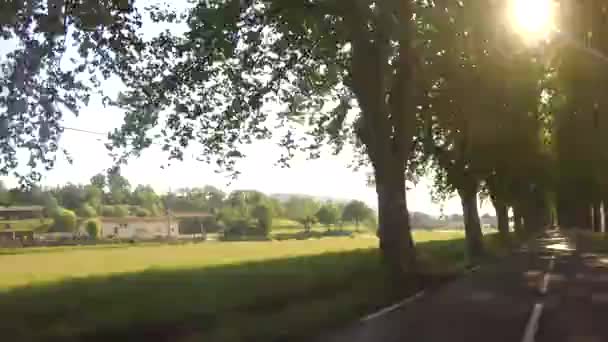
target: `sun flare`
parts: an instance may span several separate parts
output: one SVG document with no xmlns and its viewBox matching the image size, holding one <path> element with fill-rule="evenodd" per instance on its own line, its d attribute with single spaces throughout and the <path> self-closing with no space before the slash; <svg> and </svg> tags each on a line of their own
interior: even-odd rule
<svg viewBox="0 0 608 342">
<path fill-rule="evenodd" d="M 517 32 L 527 39 L 533 41 L 548 38 L 555 28 L 555 17 L 553 0 L 511 0 L 511 20 Z"/>
</svg>

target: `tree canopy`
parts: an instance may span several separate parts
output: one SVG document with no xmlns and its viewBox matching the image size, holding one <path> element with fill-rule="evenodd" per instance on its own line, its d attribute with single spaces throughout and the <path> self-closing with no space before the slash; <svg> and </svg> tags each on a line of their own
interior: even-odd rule
<svg viewBox="0 0 608 342">
<path fill-rule="evenodd" d="M 355 224 L 358 230 L 360 224 L 367 219 L 372 218 L 375 214 L 373 210 L 367 206 L 363 201 L 354 200 L 346 204 L 343 211 L 342 216 L 342 220 L 347 222 L 351 222 Z"/>
<path fill-rule="evenodd" d="M 378 232 L 383 259 L 397 278 L 417 271 L 416 253 L 411 235 L 406 194 L 406 177 L 425 173 L 435 176 L 435 192 L 441 199 L 457 193 L 462 203 L 469 254 L 473 257 L 484 254 L 478 208 L 479 193 L 492 199 L 503 238 L 508 236 L 508 214 L 511 207 L 516 229 L 535 230 L 558 219 L 563 224 L 599 227 L 601 205 L 608 196 L 608 185 L 603 176 L 607 164 L 603 118 L 608 46 L 607 13 L 601 1 L 565 1 L 555 22 L 560 31 L 531 47 L 503 19 L 509 1 L 285 0 L 198 0 L 181 12 L 170 7 L 152 6 L 144 10 L 152 22 L 186 27 L 182 35 L 167 30 L 144 40 L 138 29 L 142 24 L 141 13 L 130 1 L 122 7 L 114 3 L 85 10 L 62 0 L 38 1 L 2 13 L 1 37 L 19 42 L 1 65 L 0 91 L 0 172 L 6 174 L 17 169 L 17 150 L 27 150 L 34 180 L 39 166 L 50 168 L 54 162 L 64 111 L 77 111 L 90 97 L 100 78 L 118 77 L 126 89 L 116 98 L 105 101 L 126 111 L 123 127 L 111 133 L 111 151 L 120 162 L 159 142 L 171 158 L 182 158 L 186 147 L 199 146 L 201 159 L 237 173 L 236 161 L 244 156 L 241 147 L 258 139 L 276 139 L 284 149 L 279 161 L 286 163 L 298 150 L 317 158 L 325 145 L 339 153 L 348 143 L 374 171 L 374 184 L 378 198 Z M 105 177 L 95 177 L 92 185 L 107 192 L 107 203 L 127 202 L 132 190 L 116 168 Z M 261 206 L 271 208 L 277 204 L 252 191 L 232 192 L 227 198 L 231 213 L 246 216 Z M 216 211 L 225 195 L 211 189 L 190 189 L 188 206 Z M 299 199 L 301 206 L 284 205 L 285 214 L 309 226 L 321 206 Z M 139 203 L 155 202 L 141 188 L 135 200 Z M 64 53 L 69 55 L 68 41 L 78 53 L 63 64 Z M 167 197 L 165 202 L 177 206 L 184 196 Z M 71 202 L 76 191 L 72 188 L 61 201 Z"/>
</svg>

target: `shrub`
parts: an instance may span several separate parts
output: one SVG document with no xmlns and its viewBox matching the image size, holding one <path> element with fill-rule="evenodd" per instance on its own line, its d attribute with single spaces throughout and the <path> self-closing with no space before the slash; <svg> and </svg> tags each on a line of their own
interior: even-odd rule
<svg viewBox="0 0 608 342">
<path fill-rule="evenodd" d="M 155 204 L 148 208 L 149 212 L 150 210 L 151 216 L 161 216 L 165 214 L 164 210 L 161 205 Z"/>
<path fill-rule="evenodd" d="M 102 215 L 108 217 L 125 217 L 129 215 L 129 209 L 127 206 L 121 205 L 116 205 L 112 206 L 103 206 L 102 211 Z"/>
<path fill-rule="evenodd" d="M 77 212 L 80 217 L 88 218 L 92 218 L 97 216 L 97 213 L 95 209 L 90 204 L 86 203 L 85 203 L 80 206 L 80 207 Z"/>
<path fill-rule="evenodd" d="M 312 225 L 316 223 L 317 221 L 316 217 L 314 216 L 307 216 L 297 219 L 298 222 L 302 225 L 303 225 L 306 232 L 310 232 L 312 228 Z"/>
<path fill-rule="evenodd" d="M 209 216 L 201 218 L 202 223 L 204 227 L 205 232 L 210 233 L 215 233 L 220 231 L 224 228 L 221 222 L 220 222 L 213 216 Z"/>
<path fill-rule="evenodd" d="M 54 221 L 53 226 L 53 231 L 58 232 L 72 232 L 76 231 L 77 227 L 77 220 L 76 215 L 73 211 L 65 209 L 59 209 L 55 214 L 53 218 Z"/>
<path fill-rule="evenodd" d="M 112 206 L 102 206 L 101 212 L 102 216 L 109 217 L 113 217 L 114 215 L 114 207 Z"/>
<path fill-rule="evenodd" d="M 97 239 L 99 235 L 100 231 L 100 226 L 98 221 L 96 220 L 90 220 L 86 222 L 85 228 L 90 238 L 95 239 Z"/>
<path fill-rule="evenodd" d="M 58 202 L 55 197 L 48 193 L 45 193 L 43 201 L 44 201 L 44 206 L 47 217 L 55 217 L 61 211 L 61 207 L 59 206 Z"/>
<path fill-rule="evenodd" d="M 226 223 L 226 228 L 225 235 L 232 236 L 245 236 L 250 235 L 250 232 L 254 230 L 249 221 L 245 219 L 239 219 Z"/>
<path fill-rule="evenodd" d="M 147 209 L 141 207 L 137 207 L 134 211 L 135 216 L 140 217 L 145 217 L 152 216 L 150 211 Z"/>
<path fill-rule="evenodd" d="M 115 216 L 116 217 L 124 217 L 129 216 L 129 211 L 127 206 L 123 205 L 116 205 L 114 210 Z"/>
<path fill-rule="evenodd" d="M 258 226 L 259 231 L 264 235 L 268 235 L 270 232 L 272 224 L 272 212 L 269 207 L 262 205 L 258 205 L 260 206 L 255 207 L 251 215 L 257 220 Z"/>
</svg>

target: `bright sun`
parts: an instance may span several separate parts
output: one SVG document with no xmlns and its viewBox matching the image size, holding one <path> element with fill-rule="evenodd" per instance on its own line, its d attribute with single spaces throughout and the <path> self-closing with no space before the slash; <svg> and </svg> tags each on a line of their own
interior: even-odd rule
<svg viewBox="0 0 608 342">
<path fill-rule="evenodd" d="M 511 8 L 510 12 L 511 20 L 517 31 L 525 38 L 533 41 L 547 38 L 554 29 L 555 24 L 554 19 L 554 9 L 553 0 L 511 0 Z"/>
</svg>

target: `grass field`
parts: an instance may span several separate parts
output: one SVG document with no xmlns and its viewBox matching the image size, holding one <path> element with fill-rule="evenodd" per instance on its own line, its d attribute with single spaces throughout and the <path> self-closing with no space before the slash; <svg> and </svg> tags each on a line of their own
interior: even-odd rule
<svg viewBox="0 0 608 342">
<path fill-rule="evenodd" d="M 39 251 L 0 256 L 0 336 L 12 336 L 11 341 L 46 340 L 99 340 L 244 341 L 274 341 L 281 337 L 290 341 L 354 319 L 394 300 L 391 296 L 379 259 L 376 239 L 371 237 L 327 238 L 319 240 L 188 244 L 179 246 L 138 246 L 118 248 L 88 248 Z M 462 232 L 442 233 L 416 232 L 416 239 L 426 272 L 433 274 L 451 274 L 465 266 Z"/>
</svg>

